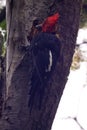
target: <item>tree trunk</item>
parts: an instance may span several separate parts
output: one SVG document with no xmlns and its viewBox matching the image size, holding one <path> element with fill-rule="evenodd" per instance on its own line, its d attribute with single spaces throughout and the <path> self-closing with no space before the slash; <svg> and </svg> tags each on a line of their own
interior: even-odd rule
<svg viewBox="0 0 87 130">
<path fill-rule="evenodd" d="M 7 0 L 6 7 L 7 5 L 7 46 L 6 67 L 6 91 L 2 118 L 0 122 L 0 130 L 50 130 L 52 125 L 53 120 L 63 91 L 65 85 L 67 81 L 67 77 L 69 73 L 70 66 L 72 61 L 72 57 L 74 52 L 75 45 L 79 23 L 81 4 L 81 0 L 75 1 L 77 0 L 61 0 L 61 3 L 56 0 L 52 8 L 48 9 L 52 1 L 42 0 L 33 0 L 35 1 L 29 0 L 20 0 L 22 1 Z M 59 31 L 62 46 L 61 53 L 60 61 L 58 61 L 54 71 L 49 81 L 45 87 L 45 93 L 43 99 L 42 98 L 41 108 L 38 108 L 38 96 L 40 95 L 34 95 L 36 96 L 34 102 L 34 104 L 32 104 L 32 109 L 28 106 L 29 98 L 30 98 L 29 93 L 31 86 L 31 81 L 32 73 L 34 65 L 32 56 L 31 51 L 31 49 L 26 50 L 26 46 L 30 44 L 27 39 L 27 35 L 30 30 L 32 24 L 33 18 L 34 20 L 37 16 L 43 19 L 47 17 L 50 11 L 51 13 L 57 11 L 60 13 L 59 28 L 58 33 Z"/>
</svg>

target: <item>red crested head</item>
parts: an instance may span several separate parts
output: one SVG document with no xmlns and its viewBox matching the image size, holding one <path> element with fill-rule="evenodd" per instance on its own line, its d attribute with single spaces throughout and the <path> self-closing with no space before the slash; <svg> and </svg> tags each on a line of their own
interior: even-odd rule
<svg viewBox="0 0 87 130">
<path fill-rule="evenodd" d="M 42 31 L 45 32 L 53 32 L 56 24 L 59 18 L 59 13 L 57 13 L 47 18 L 44 22 L 42 26 Z"/>
</svg>

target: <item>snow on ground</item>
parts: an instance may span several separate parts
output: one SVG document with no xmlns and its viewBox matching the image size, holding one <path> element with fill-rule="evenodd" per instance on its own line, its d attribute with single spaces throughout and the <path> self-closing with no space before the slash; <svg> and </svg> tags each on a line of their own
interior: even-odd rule
<svg viewBox="0 0 87 130">
<path fill-rule="evenodd" d="M 87 28 L 83 28 L 85 29 L 79 29 L 78 33 L 77 42 L 76 40 L 77 44 L 80 44 L 86 41 L 87 43 Z"/>
<path fill-rule="evenodd" d="M 75 70 L 74 71 L 72 70 L 71 70 L 68 78 L 68 81 L 66 85 L 62 98 L 61 98 L 61 101 L 55 117 L 55 116 L 54 123 L 53 123 L 52 130 L 87 130 L 87 44 L 81 44 L 82 42 L 87 41 L 87 37 L 86 36 L 87 35 L 87 29 L 85 29 L 85 33 L 83 34 L 83 38 L 82 38 L 82 31 L 84 32 L 84 30 L 80 30 L 81 31 L 81 35 L 79 31 L 79 34 L 77 39 L 78 44 L 81 44 L 80 49 L 82 53 L 82 56 L 84 61 L 83 62 L 80 62 L 80 68 L 79 69 Z M 81 38 L 81 41 L 80 41 L 79 36 Z M 86 33 L 86 35 L 84 35 Z M 77 119 L 77 121 L 75 119 Z"/>
<path fill-rule="evenodd" d="M 55 127 L 54 128 L 53 126 L 54 130 L 81 130 L 78 124 L 72 119 L 60 119 L 56 121 Z"/>
<path fill-rule="evenodd" d="M 87 62 L 82 62 L 81 65 L 80 69 L 79 69 L 75 71 L 71 71 L 69 77 L 68 81 L 66 85 L 66 87 L 64 91 L 64 93 L 61 100 L 58 111 L 57 112 L 53 125 L 52 130 L 81 130 L 78 124 L 76 124 L 76 122 L 72 119 L 76 117 L 77 117 L 78 121 L 85 130 L 87 130 L 87 100 L 86 102 L 87 98 L 87 93 L 86 78 L 87 66 Z M 70 118 L 70 119 L 67 118 L 71 117 Z"/>
</svg>

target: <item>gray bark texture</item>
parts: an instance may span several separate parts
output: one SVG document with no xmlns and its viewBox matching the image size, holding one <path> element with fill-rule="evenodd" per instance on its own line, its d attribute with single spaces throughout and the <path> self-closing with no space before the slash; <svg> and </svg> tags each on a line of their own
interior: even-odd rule
<svg viewBox="0 0 87 130">
<path fill-rule="evenodd" d="M 53 0 L 48 1 L 46 0 L 7 0 L 6 5 L 6 10 L 7 16 L 6 14 L 7 22 L 7 44 L 6 65 L 6 90 L 4 100 L 2 117 L 0 121 L 0 130 L 50 130 L 52 125 L 55 114 L 65 85 L 67 81 L 67 79 L 69 72 L 70 66 L 72 61 L 72 57 L 74 52 L 75 45 L 79 24 L 81 5 L 81 0 L 61 0 L 60 2 L 56 0 L 53 6 L 50 10 L 49 7 L 53 1 Z M 48 83 L 45 87 L 45 93 L 42 101 L 40 110 L 38 107 L 38 95 L 34 98 L 35 100 L 33 105 L 32 103 L 32 109 L 30 112 L 30 107 L 28 106 L 29 98 L 30 98 L 29 93 L 31 86 L 31 81 L 32 71 L 34 66 L 30 48 L 27 52 L 26 50 L 26 46 L 30 44 L 27 39 L 27 36 L 30 31 L 30 29 L 32 25 L 32 21 L 36 18 L 38 17 L 43 19 L 47 17 L 48 16 L 50 11 L 53 12 L 58 11 L 60 15 L 59 26 L 59 28 L 58 33 L 59 31 L 62 46 L 61 51 L 60 62 L 58 61 L 54 71 Z"/>
</svg>

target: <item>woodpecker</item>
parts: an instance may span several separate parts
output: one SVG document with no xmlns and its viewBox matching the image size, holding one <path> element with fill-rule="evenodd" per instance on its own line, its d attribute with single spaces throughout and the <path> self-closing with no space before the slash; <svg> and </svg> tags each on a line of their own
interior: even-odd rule
<svg viewBox="0 0 87 130">
<path fill-rule="evenodd" d="M 30 109 L 32 109 L 32 105 L 33 107 L 34 103 L 37 103 L 40 110 L 43 99 L 45 90 L 45 86 L 46 86 L 51 76 L 53 71 L 54 71 L 56 64 L 59 59 L 60 55 L 61 43 L 59 39 L 60 38 L 57 38 L 55 34 L 56 34 L 56 25 L 57 21 L 59 18 L 59 14 L 57 13 L 52 16 L 51 16 L 44 20 L 42 27 L 40 26 L 42 29 L 37 33 L 31 33 L 34 34 L 31 41 L 32 53 L 33 62 L 34 66 L 32 74 L 31 83 L 31 88 L 29 94 L 30 95 L 29 102 L 28 106 L 29 104 Z M 38 21 L 36 21 L 34 25 L 35 29 L 36 29 Z M 36 98 L 37 96 L 37 100 Z"/>
</svg>

